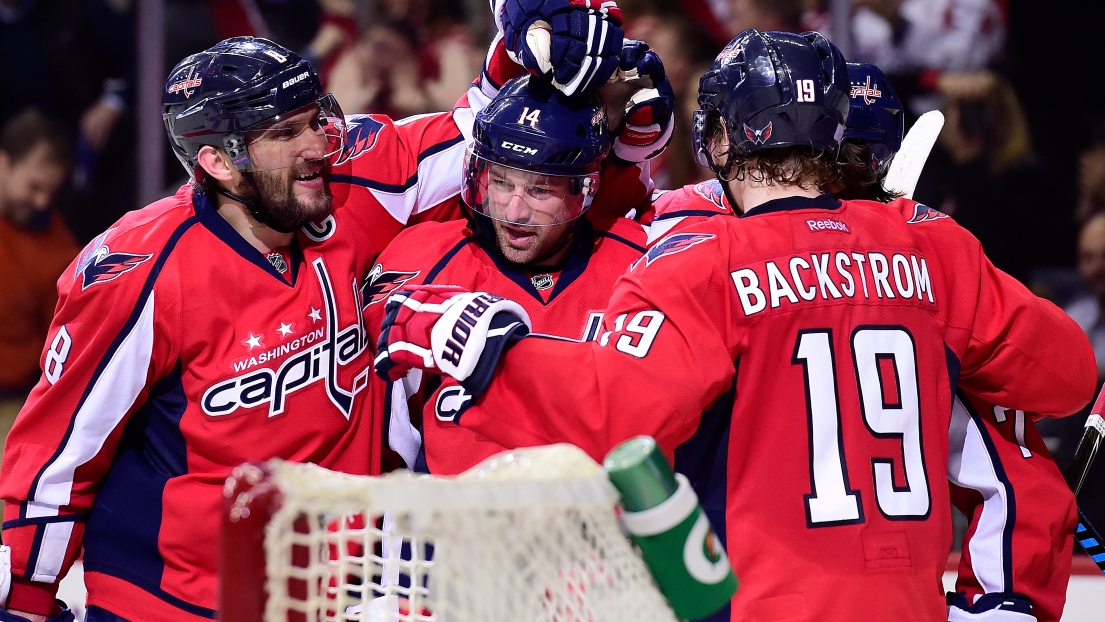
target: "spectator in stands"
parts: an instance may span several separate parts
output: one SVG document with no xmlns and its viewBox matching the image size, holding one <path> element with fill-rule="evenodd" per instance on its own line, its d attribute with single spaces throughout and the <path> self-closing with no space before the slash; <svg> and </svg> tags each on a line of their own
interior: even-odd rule
<svg viewBox="0 0 1105 622">
<path fill-rule="evenodd" d="M 852 47 L 848 60 L 874 64 L 880 67 L 894 84 L 911 117 L 939 107 L 940 103 L 936 80 L 941 73 L 995 68 L 1004 57 L 1006 36 L 1006 18 L 999 0 L 853 0 Z"/>
<path fill-rule="evenodd" d="M 0 75 L 0 126 L 26 107 L 35 107 L 61 122 L 74 146 L 74 189 L 79 193 L 74 201 L 61 200 L 58 207 L 79 241 L 87 240 L 134 206 L 136 169 L 132 107 L 135 63 L 135 39 L 132 3 L 109 0 L 5 0 L 0 3 L 0 57 L 8 61 Z"/>
<path fill-rule="evenodd" d="M 1082 327 L 1089 337 L 1097 358 L 1099 380 L 1105 377 L 1105 317 L 1101 314 L 1105 306 L 1105 211 L 1099 211 L 1089 216 L 1082 225 L 1077 244 L 1077 266 L 1085 291 L 1083 295 L 1077 298 L 1065 307 L 1066 312 Z"/>
<path fill-rule="evenodd" d="M 945 123 L 938 145 L 923 172 L 914 198 L 952 216 L 976 236 L 995 265 L 1027 285 L 1031 282 L 1033 269 L 1038 262 L 1058 252 L 1055 243 L 1040 240 L 1051 235 L 1041 235 L 1042 227 L 1057 238 L 1061 235 L 1059 219 L 1040 216 L 1041 206 L 1049 206 L 1053 185 L 1048 182 L 1050 171 L 1034 154 L 1029 131 L 1019 100 L 1006 79 L 993 72 L 981 71 L 969 73 L 951 73 L 940 76 L 937 87 L 944 102 Z M 1062 252 L 1070 248 L 1068 241 Z"/>
<path fill-rule="evenodd" d="M 466 23 L 464 5 L 443 0 L 382 0 L 377 5 L 361 38 L 339 57 L 329 77 L 328 86 L 338 99 L 347 113 L 381 113 L 396 117 L 452 108 L 458 98 L 466 92 L 472 75 L 479 74 L 486 44 L 479 43 Z"/>
<path fill-rule="evenodd" d="M 39 358 L 57 300 L 55 282 L 79 250 L 76 241 L 52 206 L 55 195 L 70 175 L 72 156 L 69 138 L 59 124 L 36 109 L 29 109 L 10 120 L 0 131 L 0 440 L 7 435 L 15 416 L 39 374 Z"/>
<path fill-rule="evenodd" d="M 1098 212 L 1105 211 L 1105 120 L 1101 120 L 1095 129 L 1092 144 L 1080 153 L 1078 163 L 1078 197 L 1075 217 L 1079 222 L 1083 222 Z"/>
</svg>

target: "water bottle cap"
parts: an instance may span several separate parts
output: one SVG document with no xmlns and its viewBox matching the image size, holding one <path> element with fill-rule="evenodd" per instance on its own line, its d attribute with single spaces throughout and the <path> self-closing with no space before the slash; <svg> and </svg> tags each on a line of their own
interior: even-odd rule
<svg viewBox="0 0 1105 622">
<path fill-rule="evenodd" d="M 608 453 L 604 460 L 604 467 L 611 481 L 621 494 L 624 510 L 631 512 L 640 511 L 654 507 L 664 502 L 676 492 L 678 485 L 671 467 L 657 446 L 653 438 L 646 436 L 639 436 L 624 441 Z"/>
</svg>

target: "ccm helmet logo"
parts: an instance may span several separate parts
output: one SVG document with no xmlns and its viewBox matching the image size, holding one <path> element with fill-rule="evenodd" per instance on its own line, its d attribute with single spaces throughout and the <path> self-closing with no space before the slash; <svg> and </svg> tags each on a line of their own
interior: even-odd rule
<svg viewBox="0 0 1105 622">
<path fill-rule="evenodd" d="M 537 149 L 507 141 L 501 143 L 501 148 L 527 155 L 535 155 L 539 152 Z"/>
<path fill-rule="evenodd" d="M 305 79 L 309 76 L 309 72 L 304 72 L 299 75 L 295 77 L 289 79 L 283 82 L 282 88 L 286 88 L 299 82 Z"/>
</svg>

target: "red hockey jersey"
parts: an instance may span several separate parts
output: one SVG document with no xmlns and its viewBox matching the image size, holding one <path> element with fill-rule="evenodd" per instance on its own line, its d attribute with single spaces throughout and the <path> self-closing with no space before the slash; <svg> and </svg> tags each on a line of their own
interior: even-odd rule
<svg viewBox="0 0 1105 622">
<path fill-rule="evenodd" d="M 741 586 L 731 604 L 733 620 L 947 620 L 941 578 L 951 545 L 950 498 L 944 478 L 949 459 L 949 436 L 955 387 L 1008 407 L 1058 416 L 1075 411 L 1091 399 L 1097 367 L 1085 335 L 1059 308 L 1035 296 L 986 260 L 976 239 L 944 215 L 907 199 L 893 202 L 839 201 L 826 196 L 772 200 L 740 218 L 713 218 L 658 241 L 616 285 L 598 340 L 583 344 L 527 336 L 506 353 L 490 388 L 459 418 L 459 424 L 506 446 L 572 441 L 598 460 L 618 442 L 639 434 L 651 434 L 682 463 L 709 514 L 719 523 Z M 716 444 L 716 451 L 680 451 L 695 444 Z"/>
<path fill-rule="evenodd" d="M 3 539 L 13 550 L 11 609 L 49 611 L 56 585 L 83 547 L 88 602 L 133 620 L 198 620 L 215 618 L 217 540 L 223 482 L 236 464 L 276 457 L 358 474 L 377 472 L 380 460 L 379 413 L 366 407 L 372 356 L 361 312 L 360 285 L 376 256 L 416 211 L 431 209 L 456 214 L 465 142 L 450 112 L 398 121 L 369 116 L 350 117 L 349 141 L 333 169 L 334 210 L 323 222 L 300 229 L 287 261 L 271 262 L 236 233 L 208 200 L 184 187 L 175 195 L 128 214 L 86 247 L 59 281 L 60 301 L 42 358 L 44 373 L 8 437 L 0 490 L 5 503 Z"/>
<path fill-rule="evenodd" d="M 378 335 L 387 295 L 403 286 L 426 283 L 458 285 L 476 291 L 488 291 L 518 301 L 529 314 L 534 332 L 580 340 L 592 339 L 597 332 L 614 283 L 644 251 L 645 234 L 640 224 L 623 218 L 600 232 L 584 223 L 560 270 L 531 272 L 510 263 L 477 243 L 463 222 L 427 223 L 405 230 L 380 256 L 367 286 L 365 321 L 374 337 Z M 456 474 L 507 448 L 451 422 L 471 397 L 453 381 L 441 386 L 436 376 L 416 374 L 396 383 L 387 383 L 387 390 L 379 393 L 387 402 L 389 444 L 413 470 L 443 475 Z"/>
<path fill-rule="evenodd" d="M 1070 553 L 1076 516 L 1073 496 L 1038 433 L 1024 412 L 997 407 L 963 395 L 956 412 L 965 418 L 961 421 L 953 420 L 951 462 L 948 470 L 953 503 L 970 520 L 962 543 L 957 590 L 966 594 L 971 602 L 984 593 L 1017 592 L 1031 599 L 1038 622 L 1056 622 L 1062 613 L 1071 563 Z M 717 179 L 656 193 L 649 218 L 649 244 L 669 233 L 718 215 L 733 215 Z"/>
<path fill-rule="evenodd" d="M 966 595 L 970 604 L 986 593 L 1019 593 L 1030 599 L 1037 622 L 1058 622 L 1062 614 L 1072 562 L 1071 553 L 1077 516 L 1075 498 L 1051 456 L 1029 413 L 993 405 L 960 392 L 955 401 L 950 432 L 951 448 L 948 471 L 953 504 L 967 516 L 969 522 L 964 538 L 955 590 Z"/>
</svg>

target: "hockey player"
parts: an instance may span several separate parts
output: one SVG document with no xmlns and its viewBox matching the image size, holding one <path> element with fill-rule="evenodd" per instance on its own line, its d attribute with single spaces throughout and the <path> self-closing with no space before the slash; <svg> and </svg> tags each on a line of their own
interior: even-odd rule
<svg viewBox="0 0 1105 622">
<path fill-rule="evenodd" d="M 395 121 L 377 116 L 344 117 L 310 65 L 286 48 L 261 38 L 235 37 L 178 63 L 163 91 L 163 115 L 173 150 L 195 180 L 171 196 L 127 215 L 88 245 L 59 281 L 60 302 L 45 345 L 42 376 L 8 436 L 0 483 L 5 509 L 0 564 L 0 619 L 65 619 L 54 599 L 58 582 L 83 549 L 89 620 L 200 621 L 216 617 L 216 553 L 222 486 L 231 469 L 243 462 L 279 457 L 357 474 L 377 472 L 381 460 L 380 416 L 365 395 L 372 357 L 361 315 L 360 284 L 376 256 L 405 224 L 421 217 L 458 215 L 465 133 L 471 132 L 471 109 Z M 534 6 L 532 18 L 584 27 L 552 33 L 552 43 L 589 80 L 601 85 L 617 65 L 622 36 L 612 7 L 599 11 L 568 3 Z M 469 94 L 478 98 L 491 79 L 487 75 Z M 616 40 L 613 59 L 602 54 Z"/>
<path fill-rule="evenodd" d="M 957 386 L 986 400 L 1047 415 L 1062 415 L 1080 409 L 1092 396 L 1096 372 L 1088 340 L 1060 310 L 992 267 L 974 238 L 950 219 L 902 198 L 889 205 L 832 199 L 829 185 L 841 174 L 835 156 L 848 105 L 847 71 L 839 51 L 820 35 L 745 31 L 726 47 L 700 82 L 696 153 L 716 173 L 730 204 L 743 206 L 742 218 L 713 218 L 658 241 L 616 285 L 598 340 L 583 344 L 528 336 L 505 348 L 526 324 L 515 303 L 493 296 L 419 289 L 395 297 L 381 340 L 390 356 L 376 367 L 393 375 L 410 366 L 450 373 L 475 397 L 457 423 L 506 446 L 571 441 L 599 459 L 620 440 L 639 434 L 652 434 L 669 453 L 702 430 L 719 431 L 720 468 L 710 480 L 724 504 L 726 548 L 742 584 L 732 603 L 732 620 L 783 619 L 818 621 L 873 619 L 947 620 L 940 580 L 951 544 L 949 493 L 942 479 L 948 463 L 954 391 Z M 464 344 L 441 338 L 464 326 Z"/>
<path fill-rule="evenodd" d="M 574 339 L 593 338 L 616 278 L 644 251 L 645 236 L 640 224 L 624 218 L 592 224 L 584 215 L 593 209 L 609 214 L 624 214 L 647 202 L 647 190 L 636 182 L 639 169 L 613 163 L 607 156 L 613 143 L 602 101 L 595 96 L 567 98 L 545 80 L 526 76 L 511 80 L 476 118 L 473 144 L 466 158 L 464 199 L 468 220 L 422 224 L 405 230 L 381 255 L 366 286 L 365 325 L 378 332 L 388 292 L 418 284 L 449 284 L 519 300 L 537 331 Z M 411 469 L 438 474 L 456 474 L 505 448 L 451 423 L 472 397 L 453 381 L 439 387 L 438 377 L 415 375 L 388 385 L 389 442 Z M 409 403 L 407 393 L 418 393 Z M 425 385 L 414 390 L 421 378 Z"/>
</svg>

